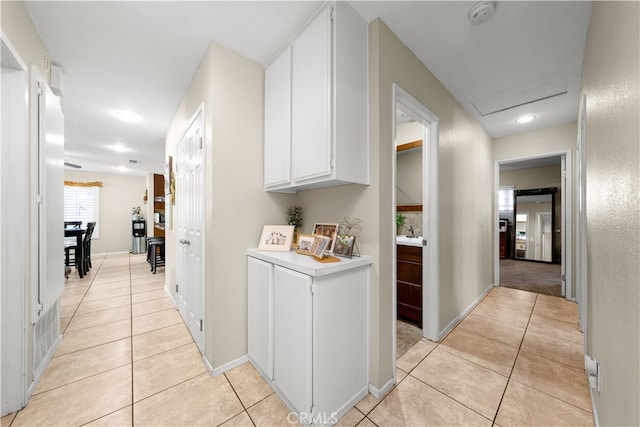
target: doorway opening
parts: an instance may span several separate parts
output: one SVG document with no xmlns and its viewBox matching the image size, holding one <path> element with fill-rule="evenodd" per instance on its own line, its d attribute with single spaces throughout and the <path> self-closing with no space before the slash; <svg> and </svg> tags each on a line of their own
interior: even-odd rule
<svg viewBox="0 0 640 427">
<path fill-rule="evenodd" d="M 534 157 L 497 161 L 495 166 L 497 202 L 496 210 L 498 227 L 496 237 L 495 275 L 494 280 L 497 285 L 510 287 L 555 296 L 562 296 L 572 300 L 571 269 L 571 213 L 569 175 L 570 151 Z"/>
<path fill-rule="evenodd" d="M 393 149 L 393 191 L 392 204 L 394 223 L 393 260 L 393 361 L 423 337 L 438 341 L 438 184 L 437 180 L 438 166 L 438 118 L 418 101 L 394 83 Z"/>
</svg>

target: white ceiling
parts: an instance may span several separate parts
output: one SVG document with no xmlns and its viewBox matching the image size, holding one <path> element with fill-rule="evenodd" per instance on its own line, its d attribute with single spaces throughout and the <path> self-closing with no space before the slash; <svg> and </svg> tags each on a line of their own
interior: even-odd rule
<svg viewBox="0 0 640 427">
<path fill-rule="evenodd" d="M 217 1 L 71 2 L 43 1 L 24 4 L 55 65 L 61 66 L 64 74 L 65 159 L 82 166 L 82 170 L 117 173 L 116 167 L 125 166 L 128 174 L 162 173 L 164 161 L 164 137 L 184 93 L 210 41 L 215 41 L 261 64 L 266 64 L 323 3 L 314 1 Z M 350 3 L 368 22 L 379 16 L 494 138 L 575 121 L 577 114 L 582 58 L 590 12 L 590 2 L 498 2 L 496 12 L 487 22 L 474 26 L 467 21 L 467 12 L 475 2 L 395 1 L 358 1 Z M 141 122 L 125 123 L 113 116 L 117 110 L 130 110 L 141 116 Z M 515 125 L 514 119 L 524 112 L 535 114 L 537 119 L 526 125 Z M 507 107 L 558 92 L 567 93 L 513 108 Z M 117 143 L 125 145 L 130 152 L 118 153 L 109 148 Z M 503 111 L 481 116 L 477 108 Z M 129 165 L 129 159 L 139 160 L 139 165 Z"/>
</svg>

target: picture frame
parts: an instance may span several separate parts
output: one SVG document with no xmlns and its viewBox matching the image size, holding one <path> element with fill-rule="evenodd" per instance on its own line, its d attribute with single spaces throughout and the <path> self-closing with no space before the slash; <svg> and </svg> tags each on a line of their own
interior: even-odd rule
<svg viewBox="0 0 640 427">
<path fill-rule="evenodd" d="M 314 241 L 311 247 L 311 252 L 313 257 L 321 260 L 324 256 L 331 241 L 330 237 L 319 235 L 314 236 Z"/>
<path fill-rule="evenodd" d="M 329 237 L 330 241 L 325 250 L 333 254 L 336 239 L 338 231 L 338 223 L 315 223 L 314 225 L 312 234 L 315 235 Z"/>
<path fill-rule="evenodd" d="M 350 235 L 337 235 L 334 251 L 334 255 L 350 258 L 353 256 L 353 252 L 355 244 L 356 236 Z"/>
<path fill-rule="evenodd" d="M 275 251 L 286 252 L 290 251 L 294 232 L 294 226 L 286 225 L 264 225 L 261 235 L 258 248 L 259 250 L 268 251 Z"/>
<path fill-rule="evenodd" d="M 311 256 L 312 254 L 311 249 L 315 239 L 315 236 L 306 234 L 298 234 L 297 248 L 296 252 L 300 254 L 307 255 Z"/>
</svg>

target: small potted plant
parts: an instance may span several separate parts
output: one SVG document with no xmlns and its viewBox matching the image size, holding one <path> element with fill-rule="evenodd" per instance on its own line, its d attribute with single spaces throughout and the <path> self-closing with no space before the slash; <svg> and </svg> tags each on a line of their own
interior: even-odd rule
<svg viewBox="0 0 640 427">
<path fill-rule="evenodd" d="M 287 217 L 288 225 L 293 225 L 294 227 L 293 246 L 295 247 L 297 244 L 297 239 L 299 230 L 303 224 L 302 208 L 298 206 L 292 206 L 287 209 Z"/>
<path fill-rule="evenodd" d="M 400 213 L 396 213 L 396 224 L 397 228 L 396 230 L 397 234 L 400 234 L 402 228 L 406 222 L 406 217 L 404 214 Z"/>
</svg>

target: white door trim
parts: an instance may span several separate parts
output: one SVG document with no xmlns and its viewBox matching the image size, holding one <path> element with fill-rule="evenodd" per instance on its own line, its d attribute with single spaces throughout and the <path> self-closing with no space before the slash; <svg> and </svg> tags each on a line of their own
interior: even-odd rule
<svg viewBox="0 0 640 427">
<path fill-rule="evenodd" d="M 3 90 L 2 91 L 2 152 L 0 164 L 0 186 L 2 195 L 7 199 L 10 191 L 11 203 L 4 203 L 0 209 L 0 254 L 3 260 L 0 264 L 2 331 L 1 336 L 2 362 L 1 417 L 24 407 L 28 401 L 27 352 L 27 321 L 28 311 L 27 296 L 30 262 L 25 232 L 29 230 L 29 174 L 28 106 L 26 99 L 28 88 L 28 67 L 21 59 L 3 31 L 1 37 Z M 16 70 L 10 76 L 4 74 L 5 70 Z M 13 229 L 22 236 L 17 241 Z M 5 101 L 12 105 L 11 109 L 5 108 Z M 8 113 L 12 113 L 10 120 L 5 120 Z M 5 137 L 14 143 L 6 143 Z"/>
<path fill-rule="evenodd" d="M 562 294 L 567 299 L 575 301 L 572 292 L 572 254 L 573 248 L 571 243 L 573 234 L 572 213 L 572 192 L 571 149 L 552 152 L 541 153 L 541 154 L 495 160 L 494 165 L 494 252 L 494 286 L 498 286 L 500 282 L 499 231 L 498 224 L 499 220 L 498 193 L 500 186 L 499 180 L 500 174 L 500 165 L 515 162 L 543 158 L 560 156 L 564 158 L 563 162 L 566 170 L 561 172 L 564 176 L 561 187 L 561 210 L 566 219 L 566 225 L 563 229 L 563 241 L 565 245 L 562 249 L 562 270 L 565 275 L 565 279 L 562 286 Z"/>
<path fill-rule="evenodd" d="M 391 210 L 395 214 L 396 208 L 396 173 L 397 169 L 395 140 L 396 136 L 396 110 L 399 105 L 422 123 L 424 128 L 423 135 L 423 235 L 427 241 L 427 245 L 423 247 L 423 298 L 422 302 L 423 330 L 423 336 L 433 341 L 439 341 L 439 274 L 438 237 L 438 214 L 439 210 L 438 191 L 438 117 L 402 88 L 394 83 L 393 88 L 393 143 L 390 148 L 392 152 L 392 203 Z M 397 278 L 397 260 L 395 236 L 395 231 L 392 244 L 392 277 L 393 283 L 392 290 L 392 339 L 394 374 L 395 380 L 396 346 L 397 300 L 396 282 Z M 392 230 L 396 229 L 395 215 L 392 215 Z"/>
<path fill-rule="evenodd" d="M 579 320 L 584 337 L 584 346 L 585 354 L 587 354 L 587 341 L 588 337 L 587 330 L 587 288 L 586 284 L 587 280 L 587 245 L 586 222 L 586 121 L 586 110 L 587 96 L 583 95 L 581 99 L 580 109 L 578 123 L 578 133 L 576 149 L 576 248 L 576 298 L 578 303 L 579 315 Z"/>
</svg>

